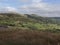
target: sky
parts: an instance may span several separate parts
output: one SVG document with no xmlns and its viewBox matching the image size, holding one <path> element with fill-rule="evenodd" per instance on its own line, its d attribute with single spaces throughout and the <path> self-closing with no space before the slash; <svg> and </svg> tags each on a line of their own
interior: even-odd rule
<svg viewBox="0 0 60 45">
<path fill-rule="evenodd" d="M 60 17 L 60 0 L 0 0 L 0 12 L 16 12 L 24 14 L 36 14 L 42 16 L 55 17 Z"/>
</svg>

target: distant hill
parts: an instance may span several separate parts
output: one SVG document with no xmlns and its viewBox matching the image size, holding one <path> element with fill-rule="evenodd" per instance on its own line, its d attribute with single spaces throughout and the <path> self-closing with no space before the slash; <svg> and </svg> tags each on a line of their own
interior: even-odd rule
<svg viewBox="0 0 60 45">
<path fill-rule="evenodd" d="M 46 17 L 38 16 L 35 14 L 30 14 L 32 15 L 26 14 L 24 14 L 28 16 L 27 17 L 40 21 L 46 23 L 58 24 L 60 24 L 60 17 Z"/>
</svg>

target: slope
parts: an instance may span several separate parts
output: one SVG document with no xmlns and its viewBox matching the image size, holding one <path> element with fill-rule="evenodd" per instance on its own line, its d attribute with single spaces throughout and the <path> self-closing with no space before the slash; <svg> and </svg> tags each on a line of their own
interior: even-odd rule
<svg viewBox="0 0 60 45">
<path fill-rule="evenodd" d="M 29 14 L 17 14 L 17 13 L 0 13 L 0 27 L 4 27 L 4 28 L 7 27 L 7 28 L 12 28 L 15 29 L 18 28 L 19 29 L 41 30 L 42 29 L 42 30 L 45 30 L 45 29 L 60 29 L 59 27 L 60 27 L 60 25 L 58 26 L 58 24 L 57 23 L 54 23 L 54 21 L 52 21 L 52 19 L 45 17 L 38 16 L 34 14 L 29 15 Z M 53 22 L 53 23 L 52 23 Z"/>
</svg>

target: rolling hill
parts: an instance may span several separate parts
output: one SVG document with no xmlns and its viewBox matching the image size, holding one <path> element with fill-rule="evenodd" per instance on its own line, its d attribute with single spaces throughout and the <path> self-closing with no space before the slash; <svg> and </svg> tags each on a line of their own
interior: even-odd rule
<svg viewBox="0 0 60 45">
<path fill-rule="evenodd" d="M 60 37 L 59 39 L 60 35 L 60 26 L 57 21 L 56 23 L 54 22 L 58 20 L 58 22 L 60 18 L 56 17 L 44 17 L 38 16 L 34 14 L 33 15 L 31 14 L 32 15 L 28 14 L 23 14 L 9 13 L 0 13 L 0 45 L 60 45 Z"/>
<path fill-rule="evenodd" d="M 0 13 L 0 27 L 4 27 L 13 28 L 18 28 L 22 29 L 20 28 L 25 29 L 30 29 L 34 30 L 47 29 L 60 29 L 59 27 L 60 27 L 59 23 L 60 24 L 59 18 L 60 20 L 60 18 L 56 17 L 46 17 L 38 16 L 35 14 L 24 14 L 12 13 Z"/>
</svg>

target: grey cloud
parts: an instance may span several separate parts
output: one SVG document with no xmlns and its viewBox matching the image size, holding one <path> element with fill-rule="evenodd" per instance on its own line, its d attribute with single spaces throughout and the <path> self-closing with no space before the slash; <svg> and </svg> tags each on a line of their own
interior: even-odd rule
<svg viewBox="0 0 60 45">
<path fill-rule="evenodd" d="M 24 10 L 21 12 L 28 13 L 33 13 L 43 16 L 49 16 L 47 17 L 51 16 L 49 17 L 54 16 L 60 16 L 60 5 L 56 5 L 50 4 L 52 5 L 42 2 L 42 0 L 39 1 L 39 0 L 36 2 L 36 0 L 35 0 L 31 3 L 33 4 L 25 5 L 24 4 L 21 8 L 20 6 L 20 10 Z M 38 3 L 37 4 L 37 2 L 38 2 Z"/>
<path fill-rule="evenodd" d="M 33 13 L 37 14 L 41 16 L 49 16 L 47 17 L 51 16 L 49 17 L 54 16 L 57 17 L 55 16 L 60 16 L 60 10 L 57 10 L 57 8 L 53 9 L 54 10 L 50 9 L 52 10 L 48 9 L 50 10 L 45 10 L 40 8 L 34 7 L 29 7 L 25 8 L 21 8 L 21 10 L 24 10 L 21 12 L 28 13 Z"/>
</svg>

